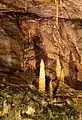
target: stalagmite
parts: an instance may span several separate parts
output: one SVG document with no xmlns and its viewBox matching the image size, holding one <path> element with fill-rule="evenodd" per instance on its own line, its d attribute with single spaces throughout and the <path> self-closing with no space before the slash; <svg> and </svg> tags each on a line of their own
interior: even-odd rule
<svg viewBox="0 0 82 120">
<path fill-rule="evenodd" d="M 53 91 L 52 84 L 52 80 L 51 78 L 49 86 L 50 88 L 50 97 L 52 100 L 53 96 Z"/>
<path fill-rule="evenodd" d="M 39 83 L 39 90 L 43 92 L 45 92 L 45 68 L 43 59 L 41 59 L 40 68 Z"/>
<path fill-rule="evenodd" d="M 60 80 L 61 71 L 61 67 L 59 59 L 59 57 L 57 58 L 56 67 L 56 75 L 58 80 Z"/>
<path fill-rule="evenodd" d="M 60 76 L 60 80 L 64 80 L 64 70 L 62 68 Z"/>
</svg>

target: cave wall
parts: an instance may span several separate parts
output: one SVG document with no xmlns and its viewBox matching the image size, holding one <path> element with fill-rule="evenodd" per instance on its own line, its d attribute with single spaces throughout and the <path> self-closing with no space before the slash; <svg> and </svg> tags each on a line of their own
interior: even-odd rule
<svg viewBox="0 0 82 120">
<path fill-rule="evenodd" d="M 35 48 L 35 52 L 37 48 L 38 49 L 37 53 L 38 55 L 38 52 L 42 51 L 39 56 L 41 56 L 42 59 L 43 57 L 46 67 L 46 68 L 51 69 L 53 71 L 55 71 L 55 65 L 57 56 L 60 56 L 60 60 L 63 67 L 65 67 L 66 75 L 69 74 L 69 66 L 70 52 L 72 52 L 73 61 L 78 62 L 81 64 L 82 63 L 82 59 L 81 40 L 82 42 L 81 34 L 82 30 L 81 25 L 81 20 L 71 20 L 59 19 L 59 26 L 57 26 L 55 20 L 53 19 L 47 19 L 35 20 L 29 19 L 24 18 L 23 20 L 22 28 L 24 28 L 25 29 L 27 28 L 26 26 L 29 26 L 28 32 L 26 34 L 25 37 L 29 39 L 28 44 L 31 42 Z M 28 36 L 29 33 L 29 38 L 27 37 L 26 36 Z M 25 24 L 25 28 L 24 27 L 24 25 L 23 24 Z M 36 57 L 35 53 L 34 56 Z M 25 33 L 24 30 L 23 33 Z M 80 39 L 80 43 L 79 41 Z M 35 45 L 36 43 L 36 47 Z"/>
<path fill-rule="evenodd" d="M 82 17 L 81 10 L 82 12 L 81 5 L 81 1 L 78 1 L 76 7 L 76 1 L 63 1 L 62 8 L 59 7 L 59 19 L 58 17 L 59 22 L 57 26 L 56 22 L 56 18 L 55 20 L 56 14 L 56 8 L 54 4 L 52 2 L 51 4 L 47 3 L 43 3 L 40 1 L 36 0 L 35 2 L 33 1 L 24 1 L 18 0 L 15 2 L 14 0 L 12 1 L 3 1 L 1 0 L 0 3 L 0 55 L 0 65 L 1 63 L 0 70 L 2 72 L 10 72 L 12 68 L 14 72 L 21 70 L 36 69 L 40 70 L 39 69 L 40 60 L 43 59 L 45 63 L 46 75 L 47 76 L 54 79 L 55 77 L 56 58 L 59 56 L 62 68 L 64 68 L 64 72 L 65 76 L 71 76 L 69 75 L 73 70 L 78 77 L 77 79 L 80 81 L 82 80 L 82 28 Z M 74 64 L 75 65 L 70 67 L 69 62 L 70 64 L 70 59 L 72 59 L 71 62 L 72 60 Z M 72 57 L 70 57 L 70 53 L 72 53 Z"/>
<path fill-rule="evenodd" d="M 18 27 L 16 22 L 15 18 L 14 18 L 11 16 L 4 16 L 4 15 L 0 17 L 0 60 L 3 66 L 5 67 L 5 65 L 8 67 L 12 67 L 14 69 L 20 69 L 21 67 L 22 57 L 20 56 L 23 56 L 23 45 L 21 41 L 23 41 L 22 33 Z"/>
</svg>

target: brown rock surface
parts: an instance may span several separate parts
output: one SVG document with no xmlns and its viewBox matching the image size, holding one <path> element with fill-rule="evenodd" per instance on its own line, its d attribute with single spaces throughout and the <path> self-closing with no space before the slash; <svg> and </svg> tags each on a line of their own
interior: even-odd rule
<svg viewBox="0 0 82 120">
<path fill-rule="evenodd" d="M 48 0 L 49 2 L 46 3 L 45 0 L 12 0 L 14 1 L 10 0 L 0 0 L 0 11 L 3 12 L 7 12 L 11 11 L 16 12 L 27 12 L 34 13 L 40 16 L 41 17 L 45 17 L 43 18 L 48 17 L 55 17 L 55 13 L 56 9 L 54 4 L 52 3 L 48 3 L 51 1 L 49 0 Z M 72 18 L 78 18 L 82 19 L 82 1 L 80 0 L 72 0 L 74 1 L 70 0 L 63 0 L 62 7 L 61 9 L 60 7 L 59 17 L 62 18 L 69 18 L 67 19 Z"/>
<path fill-rule="evenodd" d="M 72 62 L 76 62 L 77 63 L 82 64 L 82 13 L 81 15 L 82 9 L 82 4 L 81 0 L 76 1 L 76 0 L 70 1 L 72 0 L 64 0 L 62 4 L 62 7 L 59 6 L 59 23 L 57 26 L 55 21 L 56 13 L 56 7 L 54 3 L 44 3 L 40 0 L 31 0 L 27 1 L 19 0 L 4 0 L 0 0 L 0 62 L 1 66 L 0 67 L 0 71 L 3 72 L 10 72 L 11 70 L 15 72 L 21 70 L 23 66 L 23 58 L 24 56 L 25 63 L 24 67 L 28 66 L 26 67 L 33 69 L 38 69 L 39 71 L 39 64 L 42 57 L 45 63 L 46 72 L 46 76 L 53 76 L 53 79 L 55 79 L 55 71 L 56 59 L 58 55 L 63 69 L 64 67 L 65 75 L 66 77 L 71 76 L 71 77 L 75 76 L 72 74 L 79 74 L 80 77 L 82 73 L 82 72 L 78 70 L 77 72 L 76 67 L 75 68 L 71 62 L 71 68 L 70 66 L 69 68 L 70 51 L 72 53 L 72 57 L 73 61 Z M 69 69 L 73 69 L 70 71 L 75 72 L 70 75 L 70 74 Z M 78 77 L 77 80 L 78 82 Z"/>
</svg>

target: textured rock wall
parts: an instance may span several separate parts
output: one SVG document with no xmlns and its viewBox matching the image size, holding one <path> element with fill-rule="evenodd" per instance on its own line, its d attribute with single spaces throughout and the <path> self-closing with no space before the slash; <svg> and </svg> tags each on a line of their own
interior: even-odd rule
<svg viewBox="0 0 82 120">
<path fill-rule="evenodd" d="M 81 0 L 76 2 L 76 0 L 71 1 L 71 0 L 66 1 L 68 0 L 62 2 L 62 7 L 59 6 L 59 22 L 57 26 L 55 21 L 56 13 L 56 6 L 52 3 L 43 3 L 43 2 L 39 0 L 34 1 L 23 1 L 19 0 L 15 1 L 7 1 L 3 1 L 1 0 L 0 3 L 0 53 L 0 57 L 1 71 L 6 71 L 1 69 L 5 67 L 7 67 L 9 72 L 11 68 L 15 71 L 22 69 L 24 63 L 25 70 L 26 68 L 37 69 L 39 73 L 39 66 L 41 58 L 44 60 L 45 64 L 46 72 L 46 76 L 52 76 L 53 79 L 55 79 L 55 73 L 56 59 L 59 55 L 60 59 L 61 65 L 65 72 L 65 76 L 70 76 L 69 74 L 73 71 L 74 71 L 76 75 L 78 80 L 81 81 L 82 77 L 81 72 L 82 74 L 82 22 L 81 24 L 82 20 L 81 10 L 82 12 L 81 5 Z M 74 65 L 70 67 L 69 63 L 70 59 L 74 62 Z M 72 53 L 72 57 L 71 59 L 70 57 L 70 53 Z M 79 68 L 77 64 L 79 64 Z"/>
<path fill-rule="evenodd" d="M 41 17 L 45 17 L 43 18 L 49 17 L 47 18 L 51 17 L 55 18 L 56 8 L 54 4 L 55 3 L 50 3 L 51 0 L 46 0 L 48 1 L 42 0 L 12 0 L 14 1 L 10 0 L 0 0 L 0 11 L 3 12 L 10 12 L 8 11 L 13 12 L 11 11 L 16 12 L 21 12 L 25 13 L 26 12 L 30 13 L 34 13 Z M 72 19 L 78 18 L 82 19 L 82 1 L 80 0 L 61 0 L 63 1 L 62 3 L 62 7 L 63 8 L 59 7 L 60 11 L 59 9 L 59 17 L 61 18 L 65 18 L 69 19 L 70 18 L 74 18 Z"/>
<path fill-rule="evenodd" d="M 23 39 L 24 39 L 22 35 L 22 33 L 18 27 L 17 22 L 14 17 L 10 16 L 8 16 L 2 15 L 4 16 L 0 16 L 0 61 L 1 61 L 0 63 L 4 68 L 6 64 L 7 68 L 8 67 L 16 70 L 21 68 L 21 64 L 22 60 L 23 60 L 21 56 L 23 56 L 23 46 L 22 42 L 23 44 Z"/>
<path fill-rule="evenodd" d="M 29 39 L 28 44 L 30 40 L 30 42 L 35 46 L 35 43 L 37 48 L 35 48 L 39 50 L 41 49 L 43 51 L 42 54 L 41 54 L 44 60 L 44 61 L 46 61 L 47 67 L 49 66 L 47 63 L 48 61 L 45 60 L 46 59 L 50 59 L 55 61 L 57 56 L 60 55 L 61 59 L 61 62 L 66 63 L 67 63 L 68 65 L 69 61 L 70 52 L 72 52 L 73 60 L 80 63 L 82 62 L 81 44 L 81 34 L 82 30 L 81 25 L 81 20 L 77 20 L 71 21 L 73 20 L 68 20 L 60 19 L 59 24 L 59 28 L 56 24 L 54 19 L 50 19 L 34 20 L 30 20 L 32 19 L 28 20 L 27 18 L 27 22 L 23 24 L 27 25 L 24 27 L 26 28 L 26 26 L 28 26 L 29 26 L 28 33 L 26 33 L 26 35 L 27 37 L 29 33 Z M 50 66 L 52 66 L 51 65 L 50 61 L 49 61 Z M 80 42 L 77 41 L 79 41 L 80 39 Z M 30 26 L 29 24 L 30 22 Z M 44 56 L 46 57 L 43 57 Z"/>
</svg>

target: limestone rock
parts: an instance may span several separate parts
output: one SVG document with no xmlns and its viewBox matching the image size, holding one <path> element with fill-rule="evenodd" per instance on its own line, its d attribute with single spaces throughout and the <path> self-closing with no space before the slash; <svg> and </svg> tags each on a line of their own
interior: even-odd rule
<svg viewBox="0 0 82 120">
<path fill-rule="evenodd" d="M 73 66 L 69 68 L 70 51 L 72 53 L 74 63 L 75 61 L 80 63 L 81 65 L 82 63 L 82 24 L 81 26 L 82 20 L 82 15 L 81 13 L 82 9 L 81 4 L 82 6 L 81 0 L 80 0 L 76 2 L 76 0 L 70 1 L 72 0 L 64 0 L 62 4 L 62 8 L 61 9 L 59 5 L 59 11 L 58 20 L 59 22 L 57 26 L 55 19 L 56 17 L 56 7 L 54 3 L 45 3 L 39 0 L 32 1 L 14 0 L 13 1 L 9 0 L 0 1 L 0 2 L 0 31 L 0 68 L 1 72 L 6 72 L 15 71 L 13 72 L 19 71 L 24 67 L 24 63 L 27 64 L 28 70 L 29 68 L 37 70 L 36 71 L 36 75 L 38 78 L 40 67 L 40 60 L 42 59 L 44 60 L 46 76 L 49 76 L 51 79 L 55 79 L 56 74 L 55 76 L 56 58 L 59 56 L 61 67 L 64 68 L 64 73 L 66 77 L 71 75 L 70 74 L 69 69 L 73 69 Z M 78 72 L 79 76 L 81 76 L 82 72 Z"/>
</svg>

